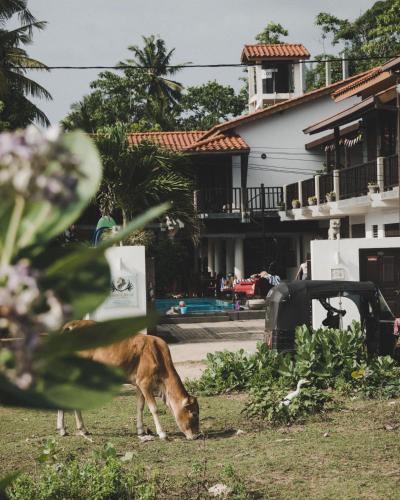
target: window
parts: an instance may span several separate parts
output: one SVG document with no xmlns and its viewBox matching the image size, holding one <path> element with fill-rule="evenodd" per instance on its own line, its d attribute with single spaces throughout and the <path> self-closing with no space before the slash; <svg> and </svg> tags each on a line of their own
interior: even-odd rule
<svg viewBox="0 0 400 500">
<path fill-rule="evenodd" d="M 392 224 L 385 224 L 384 227 L 385 233 L 385 237 L 396 237 L 400 236 L 400 228 L 398 223 L 394 223 Z"/>
<path fill-rule="evenodd" d="M 279 93 L 287 93 L 292 91 L 292 64 L 285 62 L 274 61 L 270 62 L 264 62 L 261 68 L 267 72 L 267 77 L 262 79 L 263 91 L 264 94 Z"/>
<path fill-rule="evenodd" d="M 354 224 L 351 226 L 352 232 L 352 238 L 365 238 L 365 224 Z"/>
<path fill-rule="evenodd" d="M 372 228 L 372 237 L 374 238 L 378 238 L 378 225 L 373 225 Z"/>
</svg>

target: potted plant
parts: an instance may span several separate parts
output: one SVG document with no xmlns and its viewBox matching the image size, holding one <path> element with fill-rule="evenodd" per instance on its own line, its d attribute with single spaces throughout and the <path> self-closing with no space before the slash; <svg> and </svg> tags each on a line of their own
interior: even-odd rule
<svg viewBox="0 0 400 500">
<path fill-rule="evenodd" d="M 377 193 L 379 191 L 379 187 L 377 183 L 378 182 L 368 182 L 368 188 L 369 194 Z"/>
<path fill-rule="evenodd" d="M 277 206 L 278 206 L 278 210 L 281 211 L 285 211 L 286 209 L 285 203 L 282 201 L 280 202 L 279 202 Z"/>
<path fill-rule="evenodd" d="M 317 203 L 317 197 L 315 196 L 312 196 L 308 197 L 308 205 L 311 206 L 316 205 Z"/>
<path fill-rule="evenodd" d="M 292 202 L 292 207 L 293 209 L 300 208 L 301 205 L 299 200 L 297 199 L 293 199 Z"/>
<path fill-rule="evenodd" d="M 327 202 L 331 202 L 336 201 L 336 193 L 335 191 L 331 191 L 331 192 L 326 193 L 326 200 Z"/>
</svg>

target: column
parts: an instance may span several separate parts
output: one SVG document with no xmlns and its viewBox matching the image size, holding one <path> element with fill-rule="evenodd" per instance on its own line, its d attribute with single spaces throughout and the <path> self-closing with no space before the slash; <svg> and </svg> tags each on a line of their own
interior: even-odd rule
<svg viewBox="0 0 400 500">
<path fill-rule="evenodd" d="M 335 192 L 336 196 L 336 200 L 337 202 L 340 198 L 340 171 L 336 169 L 334 170 L 333 171 L 333 191 Z"/>
<path fill-rule="evenodd" d="M 243 279 L 244 277 L 244 254 L 243 250 L 244 244 L 243 238 L 237 238 L 235 239 L 234 250 L 234 272 L 235 276 L 239 279 Z"/>
<path fill-rule="evenodd" d="M 377 160 L 377 182 L 379 189 L 380 192 L 384 192 L 384 157 L 378 157 Z"/>
<path fill-rule="evenodd" d="M 233 239 L 227 239 L 226 242 L 226 274 L 233 273 L 234 271 L 234 247 L 233 243 L 234 243 Z"/>
<path fill-rule="evenodd" d="M 220 239 L 216 239 L 214 243 L 214 270 L 216 275 L 222 273 L 223 264 L 222 261 L 222 240 Z"/>
<path fill-rule="evenodd" d="M 207 269 L 211 276 L 213 277 L 215 273 L 214 264 L 214 240 L 210 238 L 208 238 L 208 269 Z"/>
</svg>

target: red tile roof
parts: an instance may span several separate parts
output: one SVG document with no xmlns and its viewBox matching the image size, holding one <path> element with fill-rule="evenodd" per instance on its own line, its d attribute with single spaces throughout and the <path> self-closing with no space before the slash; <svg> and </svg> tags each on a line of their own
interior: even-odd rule
<svg viewBox="0 0 400 500">
<path fill-rule="evenodd" d="M 149 132 L 131 133 L 128 138 L 130 145 L 136 145 L 145 140 L 153 142 L 163 147 L 177 151 L 215 153 L 218 152 L 236 152 L 234 151 L 246 152 L 250 149 L 244 140 L 237 134 L 225 134 L 221 133 L 201 141 L 201 137 L 207 133 L 204 131 L 177 131 L 175 132 Z"/>
<path fill-rule="evenodd" d="M 253 61 L 258 59 L 271 58 L 298 58 L 307 59 L 311 56 L 306 48 L 301 44 L 293 44 L 284 43 L 280 44 L 257 44 L 245 45 L 241 57 L 241 62 Z"/>
<path fill-rule="evenodd" d="M 341 100 L 342 96 L 348 97 L 348 93 L 354 94 L 364 88 L 364 84 L 368 83 L 374 79 L 382 73 L 382 67 L 376 67 L 359 74 L 356 79 L 346 85 L 344 85 L 334 92 L 331 96 L 336 100 Z"/>
<path fill-rule="evenodd" d="M 181 131 L 177 132 L 149 132 L 131 133 L 128 138 L 129 143 L 132 145 L 136 145 L 145 140 L 153 142 L 160 146 L 170 149 L 180 151 L 191 145 L 201 138 L 205 133 L 205 131 Z"/>
</svg>

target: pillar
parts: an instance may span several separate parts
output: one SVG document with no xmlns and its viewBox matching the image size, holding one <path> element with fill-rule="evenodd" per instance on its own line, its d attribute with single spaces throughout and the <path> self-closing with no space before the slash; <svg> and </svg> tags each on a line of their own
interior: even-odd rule
<svg viewBox="0 0 400 500">
<path fill-rule="evenodd" d="M 337 202 L 340 198 L 340 171 L 335 169 L 334 171 L 333 169 L 333 191 L 335 192 L 336 196 L 336 200 Z"/>
<path fill-rule="evenodd" d="M 233 273 L 234 271 L 234 240 L 230 239 L 226 239 L 226 274 Z"/>
<path fill-rule="evenodd" d="M 214 243 L 214 270 L 216 275 L 220 274 L 223 270 L 222 255 L 222 240 L 218 239 L 216 239 Z"/>
<path fill-rule="evenodd" d="M 379 189 L 380 192 L 384 192 L 384 157 L 378 157 L 377 160 L 377 182 Z"/>
<path fill-rule="evenodd" d="M 235 276 L 239 279 L 243 279 L 244 277 L 244 253 L 243 249 L 244 245 L 244 242 L 242 238 L 237 238 L 235 239 L 234 248 L 234 272 Z"/>
<path fill-rule="evenodd" d="M 208 269 L 207 269 L 211 276 L 214 276 L 215 272 L 214 263 L 214 240 L 210 238 L 208 238 L 208 254 L 207 252 L 208 260 Z"/>
</svg>

